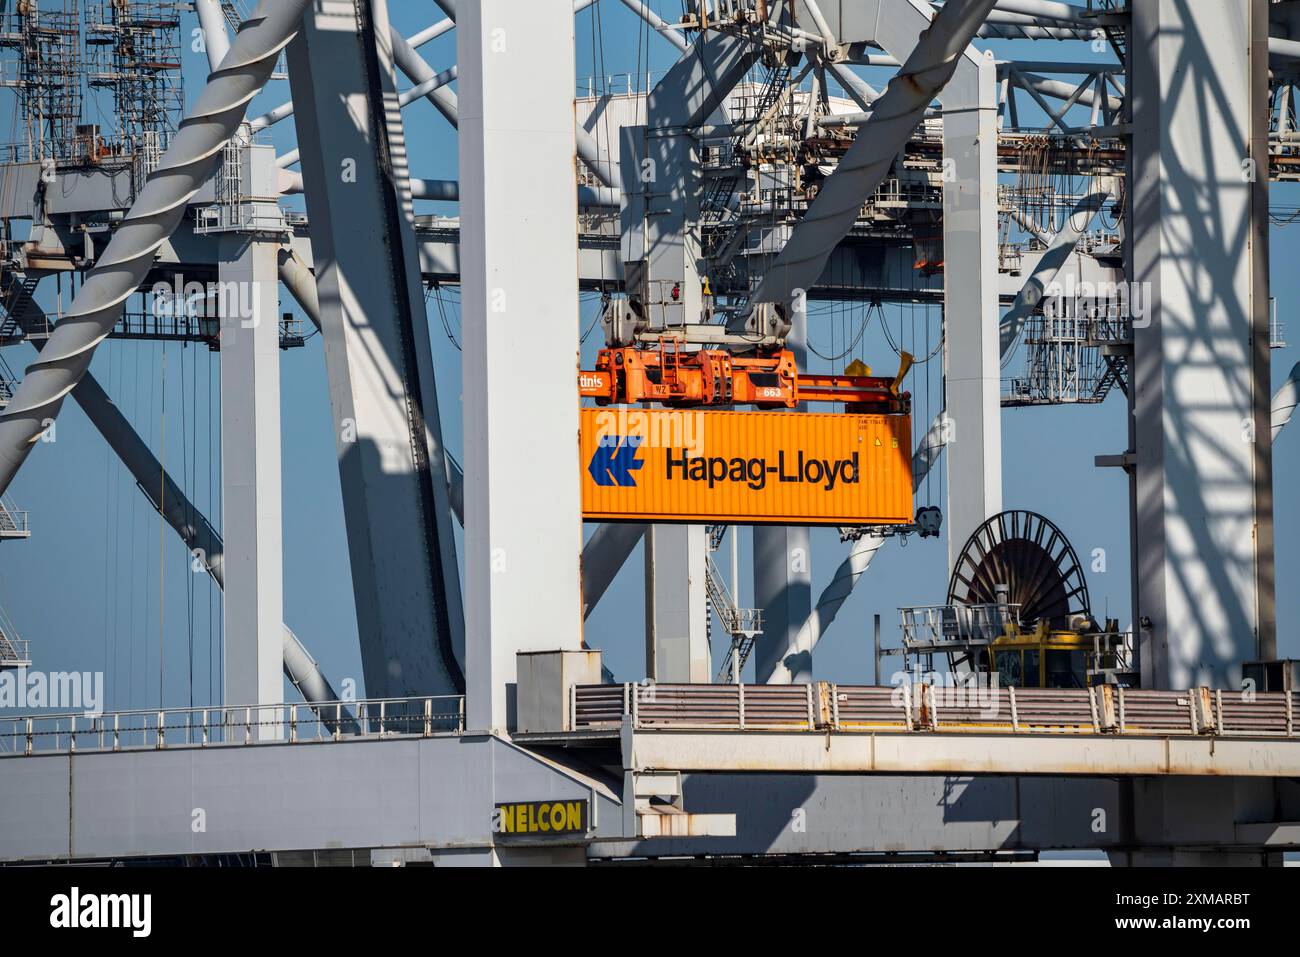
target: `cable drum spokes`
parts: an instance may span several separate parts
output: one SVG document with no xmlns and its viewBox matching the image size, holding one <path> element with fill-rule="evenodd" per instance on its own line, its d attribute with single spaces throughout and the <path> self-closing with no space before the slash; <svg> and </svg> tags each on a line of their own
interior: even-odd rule
<svg viewBox="0 0 1300 957">
<path fill-rule="evenodd" d="M 1018 606 L 1021 621 L 1027 624 L 1046 619 L 1052 628 L 1066 628 L 1072 616 L 1090 614 L 1090 603 L 1085 576 L 1077 555 L 1060 529 L 1040 514 L 1026 510 L 1009 510 L 991 517 L 971 535 L 955 562 L 948 594 L 948 604 L 993 604 L 1003 600 Z M 1006 599 L 999 598 L 999 587 L 1006 587 Z"/>
</svg>

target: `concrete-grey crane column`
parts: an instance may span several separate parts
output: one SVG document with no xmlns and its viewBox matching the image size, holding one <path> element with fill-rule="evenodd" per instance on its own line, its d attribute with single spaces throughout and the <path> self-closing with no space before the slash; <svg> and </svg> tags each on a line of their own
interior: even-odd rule
<svg viewBox="0 0 1300 957">
<path fill-rule="evenodd" d="M 53 423 L 63 402 L 88 368 L 95 349 L 110 332 L 127 300 L 144 280 L 157 250 L 180 224 L 189 200 L 214 171 L 224 146 L 241 122 L 247 105 L 266 83 L 279 54 L 297 30 L 307 0 L 263 0 L 242 27 L 220 69 L 213 73 L 191 112 L 181 121 L 180 129 L 95 266 L 85 277 L 82 287 L 6 409 L 0 415 L 0 492 L 6 490 L 39 436 Z"/>
<path fill-rule="evenodd" d="M 462 112 L 460 131 L 461 263 L 463 334 L 467 723 L 472 729 L 508 729 L 519 651 L 576 651 L 582 648 L 582 604 L 579 565 L 583 539 L 575 440 L 579 427 L 576 367 L 579 332 L 576 282 L 577 210 L 573 100 L 575 44 L 571 0 L 457 0 L 457 46 Z M 528 158 L 527 176 L 518 171 L 519 157 Z"/>
<path fill-rule="evenodd" d="M 668 683 L 709 683 L 712 679 L 708 621 L 709 611 L 705 586 L 708 540 L 707 527 L 696 524 L 654 524 L 645 527 L 644 571 L 645 575 L 645 677 L 653 681 Z"/>
<path fill-rule="evenodd" d="M 1191 5 L 1171 0 L 1133 5 L 1127 92 L 1133 131 L 1128 153 L 1127 279 L 1139 285 L 1149 312 L 1135 319 L 1129 389 L 1133 425 L 1132 468 L 1134 560 L 1133 615 L 1150 626 L 1139 629 L 1143 688 L 1239 687 L 1241 661 L 1276 657 L 1273 533 L 1268 264 L 1268 2 L 1253 0 Z"/>
<path fill-rule="evenodd" d="M 801 625 L 806 622 L 812 612 L 812 563 L 811 530 L 808 526 L 777 526 L 755 525 L 752 530 L 752 556 L 753 606 L 763 610 L 763 632 L 756 636 L 752 655 L 757 679 L 762 682 L 783 668 L 789 668 L 793 683 L 812 682 L 811 644 L 803 655 L 793 656 L 788 651 L 797 641 Z M 791 330 L 787 338 L 787 346 L 793 351 L 799 368 L 807 368 L 807 308 L 800 308 L 791 316 Z M 807 405 L 801 405 L 800 410 L 807 411 Z"/>
<path fill-rule="evenodd" d="M 979 56 L 970 50 L 943 95 L 944 392 L 948 445 L 945 522 L 947 527 L 948 565 L 951 569 L 968 537 L 990 516 L 1002 511 L 1001 373 L 999 339 L 997 157 L 997 83 L 995 62 L 990 55 Z"/>
<path fill-rule="evenodd" d="M 274 704 L 282 698 L 283 560 L 277 235 L 237 232 L 220 237 L 218 272 L 222 290 L 236 291 L 220 308 L 220 384 L 222 515 L 225 550 L 223 600 L 225 693 L 227 704 Z M 255 162 L 273 170 L 274 150 L 268 144 L 241 147 L 246 171 Z M 258 729 L 259 737 L 278 737 L 282 730 L 265 719 Z"/>
</svg>

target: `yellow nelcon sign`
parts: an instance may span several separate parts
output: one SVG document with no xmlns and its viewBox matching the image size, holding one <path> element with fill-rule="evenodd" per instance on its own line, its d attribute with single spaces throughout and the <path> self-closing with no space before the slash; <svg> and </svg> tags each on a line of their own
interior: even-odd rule
<svg viewBox="0 0 1300 957">
<path fill-rule="evenodd" d="M 587 800 L 552 801 L 503 803 L 495 805 L 492 822 L 493 832 L 500 835 L 534 835 L 585 834 L 588 829 L 589 807 Z"/>
<path fill-rule="evenodd" d="M 908 415 L 657 409 L 604 407 L 581 409 L 580 461 L 583 514 L 588 521 L 714 522 L 736 524 L 874 525 L 911 523 L 914 515 L 911 460 L 911 427 Z"/>
</svg>

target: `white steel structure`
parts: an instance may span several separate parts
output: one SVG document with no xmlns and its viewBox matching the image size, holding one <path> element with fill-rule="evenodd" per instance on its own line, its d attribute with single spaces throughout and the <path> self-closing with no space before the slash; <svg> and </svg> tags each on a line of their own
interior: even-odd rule
<svg viewBox="0 0 1300 957">
<path fill-rule="evenodd" d="M 207 82 L 173 135 L 124 144 L 93 130 L 46 142 L 78 116 L 22 116 L 30 141 L 0 154 L 0 345 L 38 349 L 21 380 L 0 360 L 0 537 L 32 534 L 7 494 L 28 457 L 64 454 L 47 437 L 70 395 L 213 587 L 225 605 L 221 694 L 185 709 L 153 704 L 102 713 L 0 713 L 1 859 L 98 860 L 265 851 L 287 862 L 334 847 L 373 862 L 576 863 L 633 856 L 874 854 L 884 848 L 990 856 L 1089 847 L 1127 863 L 1169 859 L 1267 863 L 1300 844 L 1298 669 L 1278 659 L 1272 450 L 1297 405 L 1296 371 L 1275 391 L 1270 375 L 1269 182 L 1300 179 L 1293 87 L 1300 78 L 1300 19 L 1291 3 L 1086 0 L 687 0 L 671 22 L 637 0 L 436 0 L 427 27 L 407 34 L 409 10 L 384 0 L 264 0 L 239 24 L 236 5 L 195 0 Z M 952 701 L 932 673 L 895 687 L 840 684 L 816 651 L 830 629 L 865 636 L 845 605 L 897 527 L 840 528 L 842 561 L 814 563 L 808 526 L 756 525 L 742 571 L 738 526 L 660 521 L 662 512 L 595 527 L 583 543 L 578 369 L 587 335 L 598 328 L 608 345 L 754 352 L 788 345 L 802 369 L 859 358 L 818 352 L 825 317 L 808 303 L 856 304 L 865 324 L 886 305 L 922 306 L 938 399 L 917 412 L 910 443 L 913 489 L 939 479 L 949 571 L 985 521 L 1004 514 L 1003 407 L 1125 402 L 1127 431 L 1095 459 L 1127 475 L 1133 630 L 1142 686 L 1017 687 L 991 702 Z M 329 680 L 286 622 L 285 544 L 281 353 L 306 341 L 280 314 L 294 300 L 320 334 L 365 697 Z M 220 350 L 221 514 L 200 512 L 194 488 L 89 369 L 107 338 L 179 340 Z M 617 14 L 674 59 L 664 74 L 577 84 L 575 18 Z M 190 272 L 249 293 L 209 314 L 132 315 L 135 295 Z M 503 836 L 497 806 L 544 801 L 583 805 L 584 825 L 561 835 Z M 460 393 L 436 380 L 429 296 L 458 289 Z M 33 64 L 52 11 L 3 16 L 3 53 L 21 58 L 17 101 L 32 113 Z M 424 100 L 425 120 L 456 140 L 457 180 L 425 178 L 426 138 L 402 110 Z M 595 634 L 587 624 L 624 566 L 644 605 Z M 0 610 L 0 679 L 38 660 Z M 204 806 L 220 824 L 183 840 L 168 808 Z M 645 667 L 615 680 L 595 649 L 619 646 Z M 825 812 L 809 833 L 790 834 L 781 816 L 815 801 Z M 945 802 L 953 775 L 978 779 L 953 827 Z M 1101 835 L 1064 816 L 1103 807 L 1122 825 Z M 1029 58 L 1030 43 L 1073 41 L 1078 60 Z M 1099 631 L 1067 602 L 1053 633 Z M 429 42 L 452 32 L 456 63 L 430 63 Z M 933 506 L 901 532 L 940 535 Z M 987 39 L 1022 41 L 1015 59 L 998 59 Z M 269 137 L 293 125 L 294 147 L 277 156 Z M 600 294 L 600 315 L 584 326 L 582 294 Z M 1235 697 L 1244 678 L 1261 684 L 1259 700 Z M 282 78 L 289 96 L 250 104 Z M 730 574 L 710 558 L 726 533 Z M 285 704 L 284 674 L 304 700 Z"/>
</svg>

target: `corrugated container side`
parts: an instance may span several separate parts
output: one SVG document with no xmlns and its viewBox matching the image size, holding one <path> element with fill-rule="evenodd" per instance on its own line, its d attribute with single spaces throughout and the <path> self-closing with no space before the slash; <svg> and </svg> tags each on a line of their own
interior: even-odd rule
<svg viewBox="0 0 1300 957">
<path fill-rule="evenodd" d="M 651 409 L 611 407 L 582 409 L 580 455 L 583 508 L 586 519 L 671 522 L 774 523 L 842 525 L 905 524 L 913 519 L 909 416 Z"/>
</svg>

